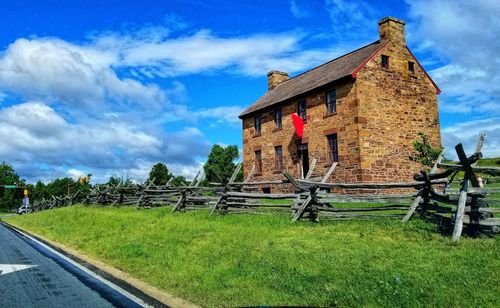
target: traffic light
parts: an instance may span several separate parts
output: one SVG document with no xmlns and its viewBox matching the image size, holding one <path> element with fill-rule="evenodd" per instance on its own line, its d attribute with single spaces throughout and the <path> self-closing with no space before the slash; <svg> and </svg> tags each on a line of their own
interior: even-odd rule
<svg viewBox="0 0 500 308">
<path fill-rule="evenodd" d="M 79 184 L 82 185 L 83 183 L 83 179 L 80 175 L 79 180 Z"/>
<path fill-rule="evenodd" d="M 27 197 L 28 197 L 28 190 L 26 189 L 24 189 L 24 196 Z"/>
<path fill-rule="evenodd" d="M 85 181 L 88 185 L 90 178 L 88 174 L 85 178 Z"/>
</svg>

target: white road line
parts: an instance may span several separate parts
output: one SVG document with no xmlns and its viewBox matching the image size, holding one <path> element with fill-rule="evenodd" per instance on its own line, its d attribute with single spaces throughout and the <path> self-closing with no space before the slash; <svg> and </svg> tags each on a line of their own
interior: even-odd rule
<svg viewBox="0 0 500 308">
<path fill-rule="evenodd" d="M 0 276 L 4 275 L 18 271 L 31 268 L 36 266 L 38 265 L 33 265 L 15 264 L 0 264 Z"/>
<path fill-rule="evenodd" d="M 15 229 L 16 231 L 24 236 L 29 239 L 37 243 L 52 253 L 58 256 L 86 273 L 91 276 L 112 288 L 127 297 L 131 300 L 144 307 L 153 307 L 134 295 L 125 290 L 113 283 L 100 276 L 83 266 L 69 258 L 43 243 L 16 228 Z"/>
</svg>

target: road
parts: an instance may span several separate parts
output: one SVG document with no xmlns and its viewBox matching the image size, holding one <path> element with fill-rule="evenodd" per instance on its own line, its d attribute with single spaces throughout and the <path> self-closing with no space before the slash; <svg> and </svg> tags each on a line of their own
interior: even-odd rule
<svg viewBox="0 0 500 308">
<path fill-rule="evenodd" d="M 12 230 L 0 223 L 0 307 L 115 307 L 135 307 L 148 306 L 147 304 L 129 293 L 80 266 L 76 263 L 41 243 L 29 237 Z"/>
</svg>

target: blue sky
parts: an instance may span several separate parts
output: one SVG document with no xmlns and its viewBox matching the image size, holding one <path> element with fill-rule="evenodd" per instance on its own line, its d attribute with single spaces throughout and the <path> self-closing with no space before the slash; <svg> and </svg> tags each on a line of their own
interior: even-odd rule
<svg viewBox="0 0 500 308">
<path fill-rule="evenodd" d="M 443 145 L 451 149 L 462 141 L 470 153 L 479 132 L 487 132 L 485 156 L 500 156 L 500 74 L 496 71 L 499 64 L 500 2 L 491 0 L 356 1 L 339 0 L 241 1 L 220 0 L 210 1 L 185 0 L 161 1 L 32 1 L 20 0 L 0 2 L 3 15 L 0 24 L 0 161 L 10 162 L 22 176 L 30 181 L 46 181 L 65 176 L 77 177 L 81 174 L 92 173 L 96 181 L 103 181 L 110 176 L 129 177 L 142 182 L 154 162 L 164 161 L 174 173 L 189 177 L 197 172 L 213 144 L 236 144 L 241 148 L 241 124 L 236 115 L 267 90 L 266 73 L 273 69 L 289 72 L 292 76 L 378 39 L 377 21 L 388 15 L 406 20 L 407 44 L 442 90 L 439 100 Z"/>
</svg>

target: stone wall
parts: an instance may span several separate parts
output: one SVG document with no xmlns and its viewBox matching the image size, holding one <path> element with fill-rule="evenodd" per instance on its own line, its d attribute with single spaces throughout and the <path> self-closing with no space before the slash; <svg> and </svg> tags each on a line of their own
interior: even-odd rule
<svg viewBox="0 0 500 308">
<path fill-rule="evenodd" d="M 310 161 L 314 158 L 318 160 L 313 176 L 323 176 L 331 165 L 327 156 L 327 135 L 337 133 L 339 153 L 339 163 L 332 177 L 332 181 L 353 182 L 360 180 L 359 160 L 358 125 L 356 91 L 354 79 L 344 81 L 321 88 L 306 96 L 282 104 L 282 128 L 276 130 L 274 120 L 274 108 L 262 111 L 262 134 L 256 137 L 254 127 L 254 116 L 248 117 L 243 120 L 243 150 L 244 172 L 246 177 L 253 166 L 256 150 L 261 150 L 263 169 L 261 174 L 254 175 L 252 180 L 258 180 L 283 179 L 282 171 L 275 171 L 275 146 L 281 145 L 283 149 L 283 159 L 284 169 L 298 179 L 300 175 L 300 165 L 297 152 L 297 144 L 308 143 L 308 149 Z M 297 103 L 305 98 L 307 102 L 307 118 L 305 124 L 303 138 L 299 139 L 295 134 L 295 130 L 291 118 L 291 113 L 297 113 Z M 336 88 L 337 96 L 337 112 L 333 114 L 327 114 L 326 103 L 326 92 Z M 272 187 L 272 192 L 276 191 L 277 187 Z"/>
<path fill-rule="evenodd" d="M 390 41 L 357 74 L 357 96 L 359 101 L 361 166 L 362 172 L 362 180 L 368 182 L 410 181 L 413 174 L 421 170 L 422 166 L 417 163 L 411 162 L 408 158 L 413 152 L 412 142 L 418 139 L 418 132 L 422 132 L 428 135 L 433 146 L 438 148 L 441 144 L 436 89 L 403 43 Z M 381 68 L 381 55 L 389 56 L 389 68 Z M 408 69 L 408 61 L 414 62 L 415 73 L 411 73 Z"/>
</svg>

